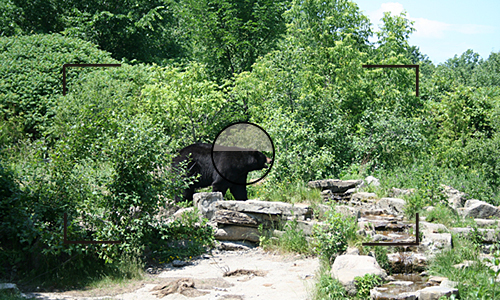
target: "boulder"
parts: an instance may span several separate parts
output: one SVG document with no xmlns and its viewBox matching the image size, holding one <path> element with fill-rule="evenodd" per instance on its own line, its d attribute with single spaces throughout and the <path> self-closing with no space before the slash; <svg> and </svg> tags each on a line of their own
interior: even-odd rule
<svg viewBox="0 0 500 300">
<path fill-rule="evenodd" d="M 234 225 L 246 226 L 253 227 L 257 227 L 259 224 L 258 220 L 254 217 L 247 214 L 235 211 L 225 210 L 217 210 L 214 215 L 212 221 L 217 222 L 217 224 Z"/>
<path fill-rule="evenodd" d="M 369 200 L 373 200 L 377 198 L 377 195 L 374 193 L 363 192 L 359 192 L 354 194 L 351 196 L 351 201 L 359 201 L 361 202 Z"/>
<path fill-rule="evenodd" d="M 356 208 L 350 206 L 344 205 L 335 205 L 333 209 L 337 212 L 341 213 L 343 215 L 349 217 L 355 217 L 356 219 L 360 218 L 360 210 Z"/>
<path fill-rule="evenodd" d="M 313 230 L 314 226 L 324 226 L 326 225 L 322 222 L 314 221 L 299 221 L 301 220 L 297 221 L 297 230 L 302 230 L 303 234 L 307 236 L 311 236 L 313 234 Z"/>
<path fill-rule="evenodd" d="M 420 222 L 419 225 L 422 232 L 427 233 L 438 233 L 447 232 L 449 231 L 446 226 L 445 226 L 442 224 L 426 222 Z"/>
<path fill-rule="evenodd" d="M 424 233 L 420 247 L 424 249 L 425 250 L 429 250 L 432 252 L 436 252 L 445 249 L 451 249 L 452 245 L 452 237 L 451 233 L 432 233 L 424 232 Z"/>
<path fill-rule="evenodd" d="M 382 198 L 377 202 L 377 206 L 380 208 L 385 210 L 395 215 L 399 215 L 404 213 L 404 207 L 406 203 L 405 200 L 398 198 Z"/>
<path fill-rule="evenodd" d="M 449 298 L 452 294 L 458 297 L 458 289 L 445 287 L 437 286 L 434 287 L 427 287 L 421 290 L 420 291 L 419 300 L 437 300 L 442 297 L 444 296 Z"/>
<path fill-rule="evenodd" d="M 389 263 L 390 263 L 392 268 L 395 273 L 404 273 L 417 272 L 425 270 L 428 262 L 428 258 L 424 255 L 420 253 L 408 252 L 401 252 L 399 253 L 392 253 L 387 255 Z"/>
<path fill-rule="evenodd" d="M 500 226 L 500 224 L 499 220 L 483 219 L 475 219 L 475 221 L 478 227 L 482 227 L 495 226 Z"/>
<path fill-rule="evenodd" d="M 228 241 L 224 241 L 223 243 L 222 241 L 218 247 L 220 250 L 233 251 L 246 251 L 256 247 L 254 245 L 248 242 L 242 241 L 234 241 L 230 242 Z"/>
<path fill-rule="evenodd" d="M 312 181 L 308 182 L 308 186 L 311 188 L 317 188 L 323 190 L 324 190 L 328 189 L 332 191 L 332 193 L 343 193 L 352 188 L 354 188 L 363 182 L 363 180 L 347 180 L 331 179 L 327 179 L 325 180 L 320 180 Z"/>
<path fill-rule="evenodd" d="M 444 185 L 442 183 L 441 187 L 442 189 L 442 193 L 444 193 L 448 199 L 448 205 L 454 209 L 460 208 L 463 207 L 466 200 L 466 194 L 457 190 L 450 186 Z"/>
<path fill-rule="evenodd" d="M 218 228 L 214 236 L 216 240 L 221 240 L 225 241 L 227 240 L 234 241 L 238 241 L 245 240 L 253 242 L 259 242 L 260 233 L 257 228 L 251 227 L 247 227 L 232 225 L 228 225 L 230 226 L 225 226 L 221 228 Z"/>
<path fill-rule="evenodd" d="M 375 258 L 370 256 L 350 255 L 340 255 L 334 261 L 331 272 L 333 278 L 337 279 L 345 287 L 347 292 L 351 295 L 356 294 L 356 289 L 354 281 L 354 278 L 359 276 L 361 277 L 367 274 L 373 274 L 379 276 L 385 280 L 387 276 L 386 272 L 380 267 Z"/>
<path fill-rule="evenodd" d="M 194 207 L 197 207 L 204 217 L 211 220 L 215 212 L 216 208 L 216 203 L 223 201 L 223 196 L 221 192 L 208 193 L 206 192 L 201 193 L 194 193 L 193 198 Z"/>
<path fill-rule="evenodd" d="M 465 217 L 479 218 L 483 218 L 500 217 L 500 210 L 496 207 L 483 201 L 473 199 L 471 200 L 466 200 L 464 208 L 458 208 L 457 211 L 460 214 Z"/>
<path fill-rule="evenodd" d="M 380 186 L 380 181 L 376 178 L 372 176 L 367 176 L 369 177 L 366 177 L 364 181 L 365 181 L 368 186 L 373 186 L 377 187 Z"/>
<path fill-rule="evenodd" d="M 396 295 L 386 293 L 388 289 L 389 288 L 383 287 L 376 287 L 370 290 L 370 299 L 373 300 L 417 300 L 418 298 L 418 292 L 410 292 L 400 293 Z"/>
<path fill-rule="evenodd" d="M 298 216 L 302 216 L 304 218 L 310 218 L 312 214 L 312 209 L 307 205 L 300 205 L 302 204 L 293 205 L 288 203 L 280 202 L 274 202 L 255 200 L 239 201 L 235 200 L 233 201 L 218 201 L 215 205 L 215 209 L 223 209 L 247 213 L 256 213 L 270 215 Z"/>
</svg>

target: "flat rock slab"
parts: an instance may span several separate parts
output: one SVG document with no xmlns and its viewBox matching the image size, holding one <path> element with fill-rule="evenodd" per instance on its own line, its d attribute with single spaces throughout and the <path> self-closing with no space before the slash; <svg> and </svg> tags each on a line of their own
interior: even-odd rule
<svg viewBox="0 0 500 300">
<path fill-rule="evenodd" d="M 216 209 L 223 209 L 241 212 L 250 213 L 254 213 L 274 215 L 297 216 L 307 216 L 312 214 L 312 209 L 307 205 L 299 205 L 301 204 L 293 205 L 288 203 L 280 202 L 273 202 L 256 200 L 238 201 L 235 200 L 231 201 L 218 201 L 215 205 Z"/>
<path fill-rule="evenodd" d="M 232 225 L 228 225 L 221 228 L 218 228 L 214 236 L 216 240 L 221 240 L 238 241 L 245 240 L 253 242 L 259 242 L 260 233 L 257 228 Z"/>
<path fill-rule="evenodd" d="M 324 180 L 320 180 L 312 181 L 308 182 L 308 186 L 311 188 L 317 188 L 323 190 L 328 189 L 332 191 L 334 193 L 343 193 L 352 188 L 354 188 L 363 182 L 363 180 L 347 180 L 331 179 L 328 179 Z"/>
<path fill-rule="evenodd" d="M 257 227 L 259 224 L 258 220 L 254 217 L 250 215 L 240 212 L 228 210 L 216 210 L 214 216 L 212 220 L 213 221 L 219 224 L 236 225 L 246 226 L 253 227 Z"/>
<path fill-rule="evenodd" d="M 478 218 L 487 218 L 496 217 L 496 218 L 500 217 L 500 210 L 496 207 L 488 203 L 478 200 L 472 199 L 466 201 L 464 208 L 458 208 L 457 211 L 460 214 L 465 217 Z"/>
<path fill-rule="evenodd" d="M 453 295 L 458 296 L 458 289 L 438 286 L 434 287 L 428 287 L 421 290 L 420 291 L 419 300 L 437 300 L 442 297 L 444 296 L 449 297 L 453 294 Z"/>
<path fill-rule="evenodd" d="M 338 279 L 343 286 L 347 288 L 345 289 L 351 294 L 355 293 L 356 291 L 354 284 L 354 279 L 358 276 L 362 277 L 366 274 L 372 274 L 377 275 L 384 279 L 387 277 L 386 271 L 382 269 L 377 262 L 374 257 L 369 256 L 349 255 L 339 255 L 335 260 L 332 266 L 332 270 L 331 271 L 332 277 Z"/>
</svg>

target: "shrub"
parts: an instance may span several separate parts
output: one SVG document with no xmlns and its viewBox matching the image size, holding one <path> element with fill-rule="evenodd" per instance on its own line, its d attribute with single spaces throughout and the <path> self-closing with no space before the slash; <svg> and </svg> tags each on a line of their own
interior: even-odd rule
<svg viewBox="0 0 500 300">
<path fill-rule="evenodd" d="M 362 277 L 355 277 L 355 283 L 357 290 L 357 296 L 362 299 L 369 299 L 370 295 L 370 290 L 374 287 L 379 285 L 383 282 L 378 275 L 370 274 L 366 274 Z"/>
<path fill-rule="evenodd" d="M 325 226 L 315 226 L 313 232 L 317 242 L 316 251 L 324 261 L 331 262 L 340 253 L 344 252 L 347 248 L 349 240 L 353 240 L 356 238 L 357 224 L 355 218 L 343 216 L 333 208 L 331 211 L 327 212 L 325 222 L 324 220 Z"/>
<path fill-rule="evenodd" d="M 21 131 L 38 139 L 42 132 L 50 126 L 58 96 L 62 91 L 61 71 L 64 63 L 116 63 L 107 52 L 98 50 L 96 46 L 78 39 L 64 37 L 58 34 L 0 37 L 0 119 L 13 124 L 18 124 Z M 67 80 L 68 86 L 72 86 L 73 80 L 78 74 L 87 73 L 91 70 L 83 70 L 72 70 L 68 72 Z"/>
</svg>

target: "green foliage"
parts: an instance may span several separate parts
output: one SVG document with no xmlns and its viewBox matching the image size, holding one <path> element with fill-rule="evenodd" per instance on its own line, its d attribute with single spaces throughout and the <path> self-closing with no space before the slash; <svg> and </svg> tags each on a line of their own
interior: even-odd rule
<svg viewBox="0 0 500 300">
<path fill-rule="evenodd" d="M 328 269 L 324 267 L 321 267 L 318 278 L 319 278 L 316 284 L 313 299 L 318 300 L 328 300 L 347 299 L 347 293 L 344 288 L 342 284 L 337 280 L 332 277 Z"/>
<path fill-rule="evenodd" d="M 170 67 L 153 69 L 154 74 L 151 83 L 144 86 L 141 92 L 142 94 L 137 107 L 140 111 L 150 116 L 154 125 L 162 129 L 164 133 L 179 142 L 179 147 L 188 145 L 195 142 L 204 141 L 210 141 L 226 126 L 233 122 L 242 120 L 244 116 L 233 103 L 228 103 L 225 98 L 224 93 L 220 91 L 215 83 L 209 80 L 205 68 L 201 65 L 193 63 L 184 70 Z"/>
<path fill-rule="evenodd" d="M 142 62 L 161 62 L 165 60 L 184 56 L 186 51 L 182 38 L 182 32 L 179 28 L 177 15 L 178 11 L 178 4 L 173 1 L 138 0 L 129 2 L 125 6 L 122 1 L 67 1 L 53 0 L 48 3 L 44 1 L 35 1 L 15 0 L 4 3 L 5 10 L 0 19 L 0 31 L 9 36 L 24 33 L 36 33 L 40 34 L 61 33 L 66 36 L 80 38 L 98 45 L 102 49 L 111 53 L 113 57 L 119 59 L 138 60 Z"/>
<path fill-rule="evenodd" d="M 278 38 L 284 33 L 285 23 L 282 14 L 286 8 L 287 1 L 282 0 L 278 1 L 261 0 L 237 1 L 218 0 L 212 1 L 203 0 L 199 1 L 190 0 L 182 2 L 181 18 L 186 30 L 192 41 L 192 50 L 194 58 L 200 62 L 206 64 L 210 75 L 220 82 L 244 71 L 250 71 L 252 65 L 258 57 L 264 55 L 274 47 Z"/>
<path fill-rule="evenodd" d="M 254 187 L 249 188 L 256 191 L 253 195 L 267 201 L 275 201 L 293 203 L 302 203 L 306 202 L 313 203 L 317 203 L 321 202 L 321 198 L 320 191 L 316 189 L 312 189 L 308 188 L 305 182 L 301 181 L 294 183 L 290 183 L 290 182 L 273 184 L 271 183 L 267 184 L 268 181 L 266 180 L 265 184 Z"/>
<path fill-rule="evenodd" d="M 169 223 L 165 222 L 158 224 L 152 235 L 147 239 L 155 242 L 148 246 L 152 252 L 151 259 L 158 263 L 167 263 L 176 259 L 185 260 L 189 260 L 206 252 L 209 247 L 213 246 L 214 242 L 214 232 L 213 227 L 207 225 L 208 220 L 205 218 L 201 218 L 198 211 L 195 209 L 191 211 L 187 211 L 182 214 L 181 218 Z"/>
<path fill-rule="evenodd" d="M 362 14 L 358 6 L 353 2 L 344 0 L 340 1 L 328 1 L 309 0 L 305 1 L 293 1 L 291 8 L 285 14 L 289 23 L 288 33 L 302 45 L 313 48 L 322 47 L 333 47 L 337 41 L 341 41 L 350 35 L 355 40 L 357 45 L 362 46 L 368 43 L 368 38 L 371 34 L 369 18 Z"/>
<path fill-rule="evenodd" d="M 303 230 L 298 228 L 297 220 L 287 221 L 283 226 L 283 234 L 276 238 L 277 237 L 272 238 L 266 234 L 261 226 L 258 228 L 261 234 L 260 241 L 260 245 L 264 250 L 271 249 L 277 249 L 283 252 L 291 252 L 305 254 L 311 254 L 312 252 L 311 246 L 304 235 Z"/>
<path fill-rule="evenodd" d="M 487 261 L 480 260 L 480 248 L 472 241 L 468 238 L 453 236 L 455 248 L 443 251 L 437 255 L 432 261 L 430 265 L 430 271 L 432 275 L 445 276 L 450 280 L 458 282 L 458 288 L 461 299 L 493 299 L 498 298 L 500 285 L 496 280 L 497 273 L 485 264 Z M 454 268 L 453 265 L 460 263 L 466 260 L 474 261 L 473 265 L 460 269 Z M 500 257 L 500 253 L 494 252 L 492 261 L 489 262 L 494 265 L 498 265 L 498 257 Z"/>
<path fill-rule="evenodd" d="M 447 205 L 443 203 L 441 203 L 436 206 L 430 211 L 424 213 L 427 222 L 437 222 L 444 225 L 448 228 L 453 227 L 463 227 L 474 226 L 475 224 L 474 219 L 464 219 L 462 216 L 458 215 L 456 211 L 452 209 Z"/>
<path fill-rule="evenodd" d="M 14 1 L 10 0 L 0 1 L 0 36 L 10 36 L 19 34 L 23 31 L 17 22 L 21 11 L 14 3 Z"/>
<path fill-rule="evenodd" d="M 355 283 L 357 290 L 357 296 L 362 299 L 369 299 L 370 297 L 370 290 L 376 286 L 377 286 L 383 283 L 382 279 L 377 275 L 371 274 L 367 273 L 369 274 L 366 274 L 362 277 L 359 276 L 355 277 Z"/>
<path fill-rule="evenodd" d="M 346 250 L 348 245 L 348 241 L 354 240 L 356 239 L 357 223 L 355 219 L 351 217 L 347 217 L 336 211 L 334 206 L 332 210 L 328 211 L 324 222 L 326 226 L 315 226 L 313 232 L 315 238 L 317 243 L 316 248 L 316 253 L 320 255 L 321 259 L 327 262 L 333 262 L 336 256 Z"/>
<path fill-rule="evenodd" d="M 56 34 L 44 35 L 21 36 L 11 37 L 0 37 L 0 120 L 0 130 L 16 129 L 35 138 L 41 137 L 41 133 L 50 127 L 58 95 L 62 93 L 61 72 L 63 64 L 70 63 L 116 63 L 108 53 L 98 50 L 96 46 L 79 39 L 69 38 Z M 74 81 L 78 74 L 88 73 L 88 70 L 72 70 L 68 72 L 67 81 L 70 90 Z"/>
</svg>

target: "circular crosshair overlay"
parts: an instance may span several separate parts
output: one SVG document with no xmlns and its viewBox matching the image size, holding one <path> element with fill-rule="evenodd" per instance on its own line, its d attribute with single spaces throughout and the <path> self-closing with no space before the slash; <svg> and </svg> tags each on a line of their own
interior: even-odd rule
<svg viewBox="0 0 500 300">
<path fill-rule="evenodd" d="M 211 158 L 215 169 L 221 177 L 231 183 L 239 185 L 249 185 L 257 182 L 263 179 L 270 171 L 274 162 L 275 154 L 274 144 L 268 133 L 258 125 L 247 122 L 238 122 L 230 125 L 223 129 L 216 137 L 212 145 Z M 248 172 L 247 178 L 242 177 Z M 251 177 L 257 173 L 257 178 Z"/>
</svg>

